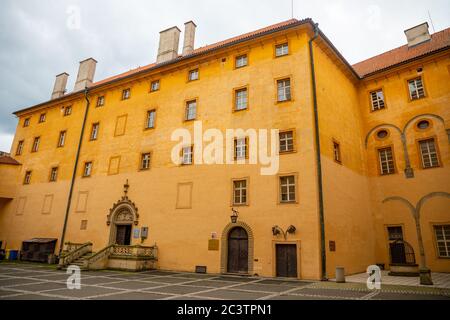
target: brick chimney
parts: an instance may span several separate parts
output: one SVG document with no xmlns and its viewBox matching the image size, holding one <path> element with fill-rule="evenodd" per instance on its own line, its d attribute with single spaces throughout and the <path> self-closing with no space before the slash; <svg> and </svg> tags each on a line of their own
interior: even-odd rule
<svg viewBox="0 0 450 320">
<path fill-rule="evenodd" d="M 68 80 L 69 74 L 68 74 L 64 72 L 56 76 L 56 77 L 52 94 L 51 98 L 52 100 L 63 96 L 65 94 L 67 82 Z"/>
<path fill-rule="evenodd" d="M 427 22 L 426 22 L 419 25 L 404 31 L 407 38 L 408 43 L 408 47 L 412 47 L 423 43 L 427 41 L 431 40 L 431 36 L 429 32 L 429 26 Z"/>
<path fill-rule="evenodd" d="M 74 89 L 75 93 L 77 91 L 84 90 L 86 86 L 87 87 L 91 86 L 93 82 L 96 68 L 97 61 L 96 60 L 92 58 L 88 58 L 88 59 L 81 61 L 80 64 L 78 73 L 77 78 Z"/>
<path fill-rule="evenodd" d="M 179 41 L 181 30 L 175 26 L 160 32 L 160 37 L 158 53 L 157 59 L 157 63 L 161 63 L 169 61 L 174 59 L 178 57 L 178 53 Z"/>
<path fill-rule="evenodd" d="M 192 21 L 190 21 L 185 23 L 184 41 L 183 52 L 183 57 L 192 53 L 194 49 L 195 35 L 197 25 Z"/>
</svg>

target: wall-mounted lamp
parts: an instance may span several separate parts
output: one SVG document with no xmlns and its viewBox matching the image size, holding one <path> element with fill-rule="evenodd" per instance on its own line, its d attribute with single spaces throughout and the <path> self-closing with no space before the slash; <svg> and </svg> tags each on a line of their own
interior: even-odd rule
<svg viewBox="0 0 450 320">
<path fill-rule="evenodd" d="M 295 234 L 296 232 L 296 227 L 292 225 L 288 227 L 287 231 L 286 232 L 281 228 L 277 225 L 276 226 L 272 227 L 272 232 L 273 236 L 283 235 L 283 236 L 286 241 L 288 233 L 289 234 Z"/>
<path fill-rule="evenodd" d="M 231 220 L 231 221 L 233 224 L 237 223 L 238 216 L 239 212 L 233 208 L 232 209 L 232 215 L 230 216 Z"/>
</svg>

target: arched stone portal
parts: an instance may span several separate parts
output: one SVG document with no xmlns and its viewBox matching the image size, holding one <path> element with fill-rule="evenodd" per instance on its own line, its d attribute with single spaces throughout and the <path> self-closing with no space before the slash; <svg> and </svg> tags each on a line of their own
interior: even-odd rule
<svg viewBox="0 0 450 320">
<path fill-rule="evenodd" d="M 254 238 L 251 228 L 245 222 L 229 223 L 223 230 L 221 240 L 221 273 L 244 273 L 253 274 Z M 242 261 L 242 255 L 245 255 L 247 259 L 246 263 Z M 239 263 L 239 255 L 241 255 L 241 259 Z M 237 269 L 235 270 L 230 270 L 230 268 Z"/>
</svg>

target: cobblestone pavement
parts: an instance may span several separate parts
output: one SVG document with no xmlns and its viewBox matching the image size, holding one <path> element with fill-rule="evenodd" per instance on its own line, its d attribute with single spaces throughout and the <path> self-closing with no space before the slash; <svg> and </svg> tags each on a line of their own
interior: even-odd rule
<svg viewBox="0 0 450 320">
<path fill-rule="evenodd" d="M 81 272 L 81 290 L 68 290 L 66 283 L 68 276 L 64 271 L 57 270 L 53 267 L 45 265 L 1 262 L 0 267 L 0 300 L 44 300 L 51 299 L 55 300 L 78 299 L 111 300 L 152 300 L 156 299 L 167 300 L 272 300 L 369 300 L 383 299 L 436 300 L 450 300 L 450 290 L 439 288 L 430 288 L 398 286 L 384 286 L 378 291 L 369 291 L 365 285 L 357 283 L 338 284 L 333 282 L 316 282 L 248 277 L 239 277 L 220 275 L 206 275 L 176 272 L 154 271 L 148 271 L 140 273 L 131 273 L 111 271 Z"/>
</svg>

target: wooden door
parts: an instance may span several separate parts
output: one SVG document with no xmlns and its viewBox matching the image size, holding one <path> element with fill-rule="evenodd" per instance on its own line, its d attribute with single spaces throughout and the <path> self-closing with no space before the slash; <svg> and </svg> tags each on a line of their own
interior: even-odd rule
<svg viewBox="0 0 450 320">
<path fill-rule="evenodd" d="M 115 228 L 117 228 L 116 235 L 116 244 L 121 245 L 130 245 L 131 243 L 131 229 L 132 229 L 131 225 L 119 225 Z"/>
<path fill-rule="evenodd" d="M 296 278 L 298 277 L 297 266 L 297 246 L 294 244 L 276 244 L 276 273 L 277 277 L 289 277 Z"/>
<path fill-rule="evenodd" d="M 248 235 L 244 228 L 237 227 L 230 231 L 228 239 L 228 265 L 227 272 L 232 273 L 248 273 Z"/>
</svg>

